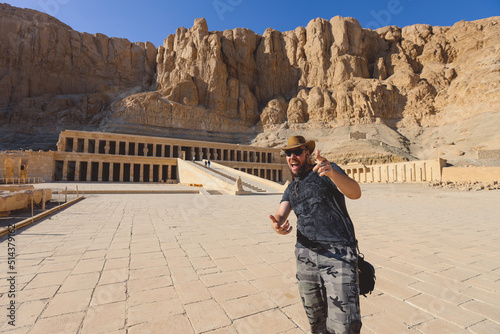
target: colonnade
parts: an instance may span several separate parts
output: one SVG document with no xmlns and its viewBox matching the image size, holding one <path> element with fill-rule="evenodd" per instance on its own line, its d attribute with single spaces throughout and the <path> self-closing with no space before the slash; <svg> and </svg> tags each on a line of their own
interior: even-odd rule
<svg viewBox="0 0 500 334">
<path fill-rule="evenodd" d="M 74 181 L 115 182 L 174 182 L 177 178 L 177 166 L 173 162 L 167 163 L 144 161 L 125 162 L 105 160 L 98 161 L 86 160 L 71 160 L 71 156 L 63 160 L 55 160 L 55 164 L 54 181 Z"/>
<path fill-rule="evenodd" d="M 433 159 L 435 160 L 417 161 L 413 161 L 397 163 L 370 165 L 354 165 L 342 166 L 347 175 L 359 182 L 366 183 L 383 183 L 406 182 L 426 182 L 438 180 L 441 180 L 442 169 L 447 162 L 443 159 Z"/>
<path fill-rule="evenodd" d="M 283 176 L 284 178 L 282 169 L 272 168 L 247 168 L 239 167 L 234 169 L 239 170 L 246 173 L 273 181 L 277 182 L 281 182 L 284 181 Z"/>
<path fill-rule="evenodd" d="M 279 150 L 267 148 L 260 148 L 248 146 L 209 142 L 200 142 L 188 140 L 166 139 L 155 137 L 133 136 L 110 134 L 99 134 L 103 137 L 118 137 L 116 138 L 89 138 L 88 133 L 81 131 L 63 131 L 57 144 L 58 152 L 67 152 L 82 153 L 146 157 L 180 158 L 188 160 L 209 160 L 265 163 L 272 163 L 279 159 L 274 155 L 279 156 Z"/>
</svg>

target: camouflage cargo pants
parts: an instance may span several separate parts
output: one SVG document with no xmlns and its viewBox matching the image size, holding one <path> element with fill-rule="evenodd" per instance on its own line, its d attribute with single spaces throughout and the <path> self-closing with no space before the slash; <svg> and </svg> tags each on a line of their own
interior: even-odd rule
<svg viewBox="0 0 500 334">
<path fill-rule="evenodd" d="M 329 333 L 341 334 L 348 333 L 360 333 L 361 323 L 357 277 L 357 256 L 354 248 L 342 246 L 327 249 L 323 248 L 306 248 L 296 247 L 297 275 L 299 291 L 313 334 L 320 333 L 324 334 Z"/>
</svg>

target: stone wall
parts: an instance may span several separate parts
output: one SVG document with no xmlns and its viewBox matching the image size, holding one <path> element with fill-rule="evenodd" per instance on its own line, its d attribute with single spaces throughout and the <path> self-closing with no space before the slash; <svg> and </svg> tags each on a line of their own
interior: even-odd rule
<svg viewBox="0 0 500 334">
<path fill-rule="evenodd" d="M 0 153 L 0 179 L 5 183 L 17 183 L 52 181 L 53 159 L 53 152 L 17 151 L 19 152 L 10 152 Z"/>
<path fill-rule="evenodd" d="M 500 182 L 500 167 L 447 167 L 443 168 L 442 175 L 442 182 L 493 182 L 495 181 Z"/>
<path fill-rule="evenodd" d="M 32 152 L 28 154 L 28 159 L 29 163 L 28 168 L 28 178 L 41 178 L 43 181 L 48 182 L 52 181 L 52 177 L 54 168 L 54 152 Z"/>
</svg>

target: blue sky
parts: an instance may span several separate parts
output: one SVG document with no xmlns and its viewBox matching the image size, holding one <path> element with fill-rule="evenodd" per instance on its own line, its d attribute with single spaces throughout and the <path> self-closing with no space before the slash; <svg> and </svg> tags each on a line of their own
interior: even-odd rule
<svg viewBox="0 0 500 334">
<path fill-rule="evenodd" d="M 132 42 L 140 41 L 144 42 L 149 41 L 157 46 L 161 45 L 167 36 L 174 33 L 179 26 L 190 28 L 195 18 L 205 17 L 210 31 L 219 31 L 240 27 L 249 28 L 260 35 L 269 27 L 279 31 L 293 30 L 299 26 L 306 26 L 309 21 L 318 17 L 328 19 L 337 15 L 356 18 L 364 28 L 376 29 L 383 26 L 394 25 L 401 27 L 419 23 L 443 26 L 450 26 L 461 20 L 473 20 L 500 15 L 500 0 L 361 0 L 357 1 L 319 0 L 300 1 L 262 0 L 148 0 L 138 1 L 124 0 L 19 0 L 5 2 L 17 7 L 34 9 L 54 16 L 77 31 L 92 33 L 101 33 L 111 37 L 127 38 Z"/>
</svg>

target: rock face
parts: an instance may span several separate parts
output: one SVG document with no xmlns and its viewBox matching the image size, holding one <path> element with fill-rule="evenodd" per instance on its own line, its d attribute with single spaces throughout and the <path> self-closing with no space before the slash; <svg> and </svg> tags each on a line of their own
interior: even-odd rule
<svg viewBox="0 0 500 334">
<path fill-rule="evenodd" d="M 150 43 L 131 43 L 125 39 L 109 38 L 101 34 L 92 35 L 74 31 L 70 27 L 47 15 L 32 10 L 15 8 L 5 4 L 0 4 L 0 119 L 14 127 L 21 126 L 20 131 L 26 131 L 26 127 L 37 127 L 54 124 L 81 126 L 90 123 L 93 117 L 105 111 L 109 106 L 110 98 L 131 87 L 136 87 L 140 90 L 149 89 L 154 85 L 154 76 L 156 72 L 156 47 Z"/>
<path fill-rule="evenodd" d="M 460 21 L 451 27 L 434 27 L 427 25 L 415 25 L 402 28 L 390 26 L 374 30 L 363 29 L 354 18 L 313 19 L 307 26 L 283 33 L 268 28 L 262 36 L 243 28 L 215 32 L 209 31 L 205 19 L 197 19 L 191 29 L 179 28 L 157 49 L 150 43 L 131 43 L 127 40 L 76 32 L 64 24 L 44 14 L 0 4 L 0 121 L 19 132 L 35 133 L 49 129 L 56 131 L 63 127 L 100 129 L 141 126 L 169 129 L 187 129 L 205 132 L 257 134 L 283 127 L 306 130 L 370 124 L 384 124 L 394 129 L 404 129 L 440 126 L 464 121 L 478 115 L 500 111 L 500 16 L 471 22 Z"/>
<path fill-rule="evenodd" d="M 131 43 L 124 39 L 109 38 L 101 34 L 92 35 L 75 31 L 66 25 L 47 15 L 30 10 L 11 7 L 5 4 L 0 4 L 0 45 L 1 69 L 0 94 L 3 102 L 18 102 L 28 97 L 36 97 L 47 94 L 62 95 L 92 93 L 102 85 L 127 87 L 140 86 L 144 88 L 151 88 L 156 70 L 156 49 L 152 43 Z"/>
</svg>

